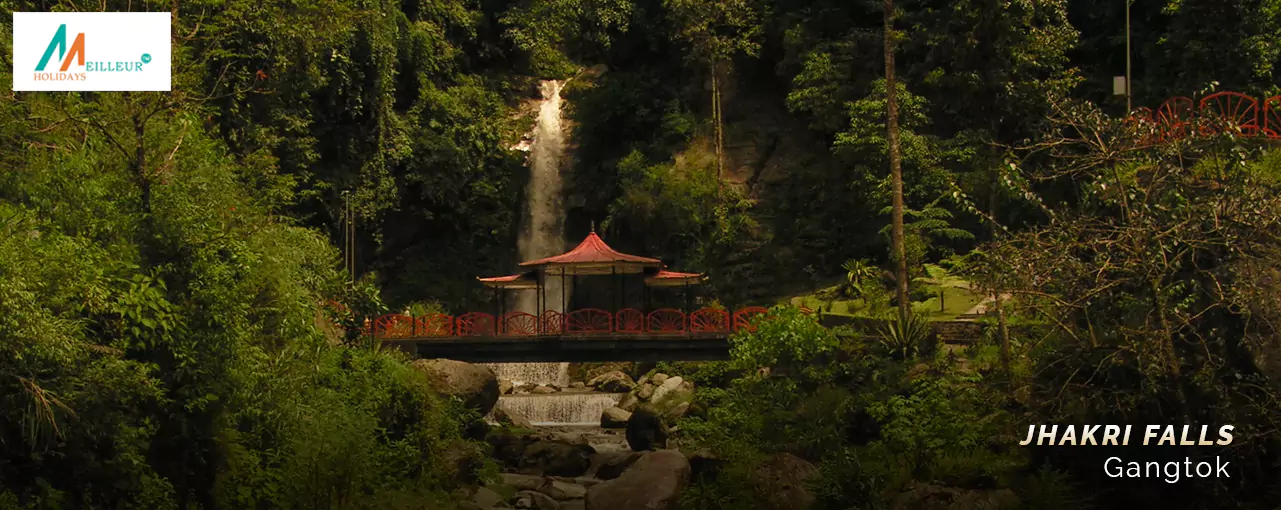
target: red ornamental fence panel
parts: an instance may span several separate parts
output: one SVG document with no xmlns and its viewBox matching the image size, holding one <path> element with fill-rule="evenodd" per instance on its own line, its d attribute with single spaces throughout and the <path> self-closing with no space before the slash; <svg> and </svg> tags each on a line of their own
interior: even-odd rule
<svg viewBox="0 0 1281 510">
<path fill-rule="evenodd" d="M 431 314 L 418 317 L 415 321 L 415 336 L 439 337 L 452 336 L 454 332 L 455 318 L 449 315 L 441 313 Z"/>
<path fill-rule="evenodd" d="M 414 336 L 414 327 L 415 321 L 411 316 L 400 314 L 387 314 L 377 318 L 373 324 L 373 333 L 376 338 L 407 338 Z"/>
<path fill-rule="evenodd" d="M 768 313 L 767 309 L 763 307 L 753 306 L 740 309 L 733 314 L 733 330 L 738 331 L 742 330 L 755 331 L 757 327 L 751 322 L 756 316 Z"/>
<path fill-rule="evenodd" d="M 570 312 L 565 317 L 565 334 L 608 333 L 613 332 L 613 317 L 611 313 L 602 309 L 589 308 Z"/>
<path fill-rule="evenodd" d="M 1248 136 L 1255 136 L 1259 131 L 1258 108 L 1258 101 L 1252 97 L 1240 93 L 1224 91 L 1208 95 L 1200 100 L 1198 114 L 1200 118 L 1199 129 L 1202 135 L 1212 135 L 1227 131 L 1239 129 L 1241 134 Z"/>
<path fill-rule="evenodd" d="M 1269 98 L 1264 101 L 1262 112 L 1262 132 L 1267 136 L 1273 138 L 1281 138 L 1281 95 Z"/>
<path fill-rule="evenodd" d="M 679 310 L 667 308 L 652 311 L 648 314 L 646 322 L 646 332 L 651 333 L 681 333 L 686 331 L 686 317 L 684 313 Z"/>
<path fill-rule="evenodd" d="M 488 313 L 478 312 L 469 312 L 458 316 L 456 321 L 457 325 L 456 329 L 459 336 L 493 336 L 496 331 L 496 326 L 494 317 Z"/>
<path fill-rule="evenodd" d="M 724 332 L 730 330 L 730 313 L 723 309 L 703 308 L 690 314 L 689 319 L 689 327 L 691 332 Z"/>
<path fill-rule="evenodd" d="M 1154 112 L 1141 107 L 1134 110 L 1126 122 L 1138 130 L 1150 125 L 1156 136 L 1142 139 L 1144 143 L 1177 139 L 1194 133 L 1209 136 L 1225 133 L 1248 137 L 1261 136 L 1274 139 L 1281 139 L 1281 96 L 1260 99 L 1243 93 L 1228 91 L 1211 93 L 1197 100 L 1181 96 L 1168 99 Z"/>
<path fill-rule="evenodd" d="M 539 321 L 538 317 L 532 314 L 524 312 L 512 312 L 503 316 L 501 324 L 501 334 L 509 336 L 524 336 L 537 335 L 539 331 Z"/>
<path fill-rule="evenodd" d="M 644 333 L 645 315 L 637 309 L 627 308 L 617 312 L 614 323 L 616 332 L 621 333 Z"/>
<path fill-rule="evenodd" d="M 565 317 L 561 312 L 554 310 L 545 310 L 540 317 L 540 330 L 542 334 L 562 334 L 564 331 Z"/>
</svg>

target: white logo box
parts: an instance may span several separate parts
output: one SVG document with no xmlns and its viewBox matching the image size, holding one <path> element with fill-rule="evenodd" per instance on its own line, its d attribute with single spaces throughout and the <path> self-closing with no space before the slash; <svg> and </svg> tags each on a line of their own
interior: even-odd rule
<svg viewBox="0 0 1281 510">
<path fill-rule="evenodd" d="M 171 13 L 165 12 L 13 12 L 13 91 L 171 91 Z M 43 71 L 37 71 L 44 59 Z"/>
</svg>

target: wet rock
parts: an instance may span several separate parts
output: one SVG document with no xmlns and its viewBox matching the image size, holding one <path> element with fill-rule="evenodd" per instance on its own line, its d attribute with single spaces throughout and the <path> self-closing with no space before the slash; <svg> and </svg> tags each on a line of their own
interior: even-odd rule
<svg viewBox="0 0 1281 510">
<path fill-rule="evenodd" d="M 638 399 L 642 401 L 646 401 L 650 400 L 653 395 L 655 391 L 655 386 L 650 383 L 646 383 L 638 389 L 635 393 Z"/>
<path fill-rule="evenodd" d="M 576 381 L 572 383 L 571 383 L 570 387 L 576 389 L 585 389 L 586 387 L 585 383 L 581 381 Z"/>
<path fill-rule="evenodd" d="M 681 491 L 686 486 L 690 472 L 690 465 L 683 455 L 674 450 L 664 450 L 645 454 L 621 475 L 617 478 L 589 488 L 586 500 L 586 510 L 614 510 L 631 509 L 662 510 L 676 510 Z"/>
<path fill-rule="evenodd" d="M 595 453 L 595 449 L 588 445 L 582 444 L 569 444 L 557 442 L 541 441 L 528 446 L 520 459 L 519 466 L 520 472 L 524 474 L 540 474 L 571 477 L 582 475 L 589 468 L 592 457 Z"/>
<path fill-rule="evenodd" d="M 638 452 L 614 452 L 610 454 L 602 454 L 597 456 L 600 460 L 599 466 L 594 473 L 596 478 L 603 480 L 611 480 L 617 478 L 644 455 Z"/>
<path fill-rule="evenodd" d="M 628 375 L 621 371 L 616 370 L 599 375 L 595 377 L 586 383 L 587 386 L 593 387 L 602 392 L 617 393 L 629 392 L 635 387 L 635 383 Z"/>
<path fill-rule="evenodd" d="M 531 391 L 532 394 L 546 394 L 555 393 L 557 390 L 553 387 L 540 385 L 535 387 Z"/>
<path fill-rule="evenodd" d="M 509 413 L 501 407 L 496 407 L 491 414 L 495 422 L 502 426 L 507 427 L 523 429 L 532 429 L 533 425 L 523 417 Z"/>
<path fill-rule="evenodd" d="M 489 414 L 497 402 L 499 394 L 498 381 L 492 370 L 486 367 L 447 359 L 427 359 L 414 361 L 411 366 L 427 375 L 433 389 L 443 396 L 459 398 L 468 407 L 476 411 L 483 416 Z"/>
<path fill-rule="evenodd" d="M 604 410 L 601 417 L 601 427 L 606 428 L 626 428 L 628 422 L 631 417 L 632 413 L 617 407 L 612 407 Z"/>
<path fill-rule="evenodd" d="M 625 436 L 629 447 L 635 451 L 655 450 L 665 448 L 668 436 L 668 429 L 663 417 L 648 406 L 640 406 L 632 414 L 627 424 Z"/>
<path fill-rule="evenodd" d="M 538 491 L 551 497 L 557 500 L 563 500 L 580 499 L 585 497 L 587 492 L 587 488 L 573 483 L 552 480 L 542 485 Z"/>
<path fill-rule="evenodd" d="M 520 508 L 536 510 L 560 510 L 560 505 L 551 497 L 536 491 L 522 491 L 516 494 L 516 508 Z"/>
<path fill-rule="evenodd" d="M 767 494 L 764 508 L 779 510 L 808 510 L 814 506 L 816 499 L 808 490 L 807 485 L 812 478 L 818 475 L 818 469 L 812 464 L 790 453 L 780 453 L 773 456 L 757 469 L 753 477 L 759 494 Z"/>
<path fill-rule="evenodd" d="M 512 393 L 515 388 L 512 382 L 505 380 L 499 380 L 498 384 L 499 390 L 499 395 L 504 395 Z"/>
</svg>

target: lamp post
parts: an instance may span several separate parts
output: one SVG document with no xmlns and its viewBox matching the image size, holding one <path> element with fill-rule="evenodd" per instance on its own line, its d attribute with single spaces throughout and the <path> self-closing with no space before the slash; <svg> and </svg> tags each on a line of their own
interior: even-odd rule
<svg viewBox="0 0 1281 510">
<path fill-rule="evenodd" d="M 1131 50 L 1130 8 L 1134 0 L 1126 0 L 1125 19 L 1126 41 L 1126 61 L 1125 84 L 1125 92 L 1127 104 L 1127 109 L 1126 114 L 1128 115 L 1133 111 L 1132 104 Z"/>
</svg>

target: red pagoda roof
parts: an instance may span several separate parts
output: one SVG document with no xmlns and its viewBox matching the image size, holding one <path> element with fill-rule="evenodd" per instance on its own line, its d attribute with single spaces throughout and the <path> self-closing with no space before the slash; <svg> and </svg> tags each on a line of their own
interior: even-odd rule
<svg viewBox="0 0 1281 510">
<path fill-rule="evenodd" d="M 560 255 L 520 263 L 521 267 L 538 266 L 583 266 L 585 270 L 590 267 L 597 269 L 622 269 L 626 272 L 638 272 L 646 267 L 660 267 L 662 262 L 658 259 L 621 253 L 611 248 L 593 231 L 576 247 L 570 251 Z"/>
<path fill-rule="evenodd" d="M 645 283 L 651 286 L 674 286 L 696 284 L 700 283 L 703 275 L 699 273 L 689 273 L 670 271 L 663 269 L 654 275 L 646 278 Z"/>
<path fill-rule="evenodd" d="M 505 276 L 482 278 L 476 278 L 483 284 L 489 287 L 509 289 L 530 289 L 537 288 L 538 281 L 533 272 L 524 273 Z"/>
</svg>

